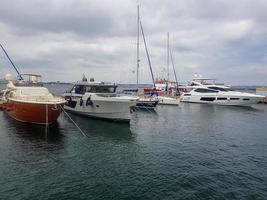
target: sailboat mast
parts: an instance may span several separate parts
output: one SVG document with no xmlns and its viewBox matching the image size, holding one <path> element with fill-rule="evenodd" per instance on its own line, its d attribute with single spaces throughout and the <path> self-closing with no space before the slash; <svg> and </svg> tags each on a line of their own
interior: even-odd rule
<svg viewBox="0 0 267 200">
<path fill-rule="evenodd" d="M 151 63 L 150 57 L 148 51 L 145 37 L 143 27 L 140 19 L 140 26 L 142 34 L 145 47 L 146 53 L 148 60 L 149 65 L 152 78 L 153 83 L 153 87 L 156 88 L 154 77 L 152 68 Z"/>
<path fill-rule="evenodd" d="M 139 32 L 140 34 L 139 25 L 140 18 L 139 9 L 139 4 L 137 7 L 137 68 L 136 72 L 137 71 L 136 83 L 138 86 L 139 82 L 139 64 L 140 60 L 139 55 L 139 44 L 140 46 L 139 39 Z"/>
<path fill-rule="evenodd" d="M 169 73 L 170 75 L 169 70 L 169 52 L 170 54 L 169 45 L 169 32 L 167 32 L 167 81 L 169 81 Z"/>
<path fill-rule="evenodd" d="M 10 62 L 17 73 L 21 80 L 23 80 L 22 76 L 21 75 L 18 70 L 9 56 L 2 45 L 0 43 L 0 46 L 7 57 Z"/>
</svg>

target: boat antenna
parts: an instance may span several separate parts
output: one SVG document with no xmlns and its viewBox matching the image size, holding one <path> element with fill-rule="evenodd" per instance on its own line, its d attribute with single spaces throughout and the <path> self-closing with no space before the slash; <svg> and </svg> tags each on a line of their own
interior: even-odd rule
<svg viewBox="0 0 267 200">
<path fill-rule="evenodd" d="M 178 95 L 180 94 L 178 81 L 176 72 L 173 59 L 172 53 L 171 49 L 169 52 L 170 54 L 172 65 L 175 78 L 176 82 L 176 91 Z"/>
<path fill-rule="evenodd" d="M 138 87 L 139 81 L 139 65 L 140 61 L 139 54 L 139 47 L 140 45 L 139 40 L 139 36 L 140 32 L 139 27 L 140 16 L 139 11 L 139 4 L 137 7 L 137 75 L 136 79 L 137 77 L 136 82 Z"/>
<path fill-rule="evenodd" d="M 156 88 L 154 77 L 151 64 L 150 57 L 148 51 L 145 37 L 143 28 L 142 24 L 141 19 L 139 19 L 140 21 L 140 26 L 144 42 L 146 53 L 149 64 L 151 74 L 154 88 Z"/>
<path fill-rule="evenodd" d="M 0 42 L 0 46 L 5 54 L 12 65 L 20 78 L 20 80 L 24 80 L 23 79 L 21 75 L 16 67 L 9 56 L 4 48 Z"/>
</svg>

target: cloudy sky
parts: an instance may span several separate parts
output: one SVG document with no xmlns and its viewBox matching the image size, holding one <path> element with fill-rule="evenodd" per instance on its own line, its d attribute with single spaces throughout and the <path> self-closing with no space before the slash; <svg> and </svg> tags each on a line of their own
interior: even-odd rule
<svg viewBox="0 0 267 200">
<path fill-rule="evenodd" d="M 233 1 L 223 0 L 99 0 L 19 0 L 15 1 L 5 0 L 0 0 L 0 41 L 13 59 L 21 72 L 26 73 L 30 72 L 42 74 L 44 81 L 77 81 L 84 73 L 88 78 L 93 76 L 97 80 L 109 81 L 121 83 L 134 83 L 136 79 L 136 26 L 137 4 L 140 4 L 140 13 L 145 32 L 155 77 L 164 77 L 166 73 L 166 32 L 170 32 L 170 43 L 179 80 L 189 81 L 195 72 L 207 77 L 215 77 L 220 82 L 235 85 L 267 84 L 267 0 L 237 0 Z M 144 83 L 152 83 L 143 43 L 141 43 L 141 53 L 140 80 Z M 16 74 L 1 51 L 0 56 L 0 75 L 1 79 L 8 72 Z"/>
</svg>

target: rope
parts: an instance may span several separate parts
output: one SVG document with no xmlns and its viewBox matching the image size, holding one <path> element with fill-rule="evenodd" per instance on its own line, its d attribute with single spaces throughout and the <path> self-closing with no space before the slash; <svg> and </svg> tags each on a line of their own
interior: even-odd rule
<svg viewBox="0 0 267 200">
<path fill-rule="evenodd" d="M 0 43 L 0 46 L 8 59 L 14 68 L 21 80 L 23 80 L 23 78 L 16 67 L 13 62 L 4 48 Z"/>
<path fill-rule="evenodd" d="M 64 109 L 61 104 L 60 106 L 62 110 L 66 115 L 72 122 L 77 128 L 83 136 L 88 137 L 81 129 L 69 115 Z"/>
<path fill-rule="evenodd" d="M 46 104 L 46 122 L 45 133 L 47 137 L 48 131 L 48 104 Z"/>
</svg>

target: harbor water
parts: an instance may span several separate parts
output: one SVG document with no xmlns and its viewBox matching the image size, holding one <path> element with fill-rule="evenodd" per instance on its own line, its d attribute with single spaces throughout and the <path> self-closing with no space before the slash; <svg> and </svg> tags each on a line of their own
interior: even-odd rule
<svg viewBox="0 0 267 200">
<path fill-rule="evenodd" d="M 13 120 L 4 112 L 0 110 L 0 199 L 10 200 L 17 199 L 156 199 L 254 199 L 267 199 L 267 106 L 258 104 L 250 108 L 218 106 L 182 103 L 178 106 L 158 106 L 155 112 L 147 111 L 135 111 L 130 124 L 122 124 L 87 118 L 69 114 L 86 135 L 81 134 L 66 115 L 62 114 L 59 118 L 57 123 L 50 127 L 46 133 L 45 127 L 26 124 Z M 55 84 L 47 87 L 53 92 L 59 94 L 65 91 L 70 85 Z"/>
</svg>

